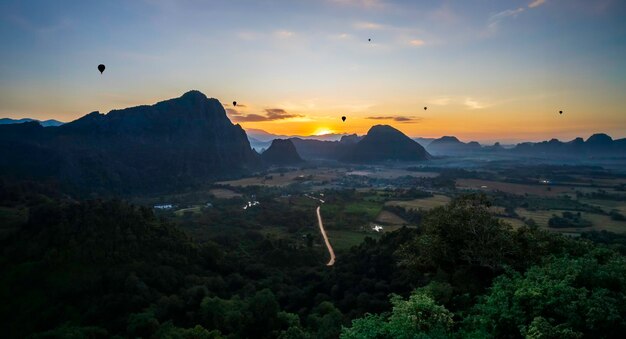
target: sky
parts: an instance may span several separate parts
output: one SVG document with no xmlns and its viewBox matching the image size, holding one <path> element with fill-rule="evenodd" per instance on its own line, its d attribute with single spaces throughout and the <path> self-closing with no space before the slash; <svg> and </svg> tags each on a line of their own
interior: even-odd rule
<svg viewBox="0 0 626 339">
<path fill-rule="evenodd" d="M 170 99 L 195 88 L 223 103 L 232 122 L 277 134 L 302 135 L 329 133 L 365 133 L 374 124 L 390 124 L 412 137 L 456 136 L 463 140 L 518 142 L 556 138 L 566 140 L 602 131 L 618 139 L 626 135 L 626 0 L 459 0 L 455 1 L 317 0 L 230 0 L 24 1 L 2 0 L 0 10 L 0 117 L 72 120 L 93 111 L 102 112 Z M 100 62 L 108 67 L 102 75 L 96 68 Z"/>
</svg>

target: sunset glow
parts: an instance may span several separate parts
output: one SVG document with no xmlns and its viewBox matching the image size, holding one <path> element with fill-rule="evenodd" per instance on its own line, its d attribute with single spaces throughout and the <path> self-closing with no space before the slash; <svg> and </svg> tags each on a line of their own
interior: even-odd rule
<svg viewBox="0 0 626 339">
<path fill-rule="evenodd" d="M 335 132 L 329 129 L 324 127 L 319 127 L 313 134 L 313 135 L 318 135 L 316 136 L 331 134 Z"/>
</svg>

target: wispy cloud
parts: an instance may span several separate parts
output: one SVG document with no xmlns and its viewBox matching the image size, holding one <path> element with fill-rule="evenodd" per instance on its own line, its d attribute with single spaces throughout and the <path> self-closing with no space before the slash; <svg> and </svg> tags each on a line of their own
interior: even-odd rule
<svg viewBox="0 0 626 339">
<path fill-rule="evenodd" d="M 418 39 L 413 39 L 409 41 L 409 44 L 412 46 L 421 46 L 425 44 L 424 40 Z"/>
<path fill-rule="evenodd" d="M 546 0 L 534 0 L 527 6 L 530 8 L 534 8 L 540 6 L 546 2 Z"/>
<path fill-rule="evenodd" d="M 290 31 L 286 30 L 278 30 L 273 33 L 275 37 L 283 39 L 291 38 L 291 37 L 295 36 L 295 32 Z"/>
<path fill-rule="evenodd" d="M 464 105 L 470 109 L 481 109 L 487 107 L 488 105 L 480 102 L 475 99 L 471 98 L 467 97 L 469 98 L 465 98 Z"/>
<path fill-rule="evenodd" d="M 490 17 L 488 26 L 491 31 L 494 31 L 498 29 L 501 22 L 506 19 L 510 17 L 515 17 L 519 14 L 523 12 L 524 12 L 525 8 L 519 7 L 521 8 L 513 9 L 508 9 L 495 14 Z"/>
<path fill-rule="evenodd" d="M 371 22 L 357 22 L 353 24 L 354 29 L 365 30 L 379 30 L 384 29 L 387 27 L 385 25 L 377 23 Z"/>
<path fill-rule="evenodd" d="M 369 9 L 374 9 L 378 8 L 379 9 L 385 7 L 385 5 L 384 1 L 380 0 L 328 0 L 330 1 L 330 3 L 339 5 L 348 6 L 352 6 Z"/>
<path fill-rule="evenodd" d="M 226 111 L 229 116 L 236 122 L 249 122 L 272 121 L 289 119 L 298 118 L 302 118 L 305 116 L 297 114 L 289 113 L 283 109 L 279 108 L 273 108 L 265 109 L 265 114 L 253 114 L 255 113 L 247 114 L 243 113 L 235 109 L 227 108 Z"/>
<path fill-rule="evenodd" d="M 397 122 L 406 123 L 415 123 L 419 122 L 424 119 L 421 117 L 417 117 L 397 116 L 370 116 L 372 117 L 368 117 L 365 119 L 376 120 L 392 120 Z"/>
</svg>

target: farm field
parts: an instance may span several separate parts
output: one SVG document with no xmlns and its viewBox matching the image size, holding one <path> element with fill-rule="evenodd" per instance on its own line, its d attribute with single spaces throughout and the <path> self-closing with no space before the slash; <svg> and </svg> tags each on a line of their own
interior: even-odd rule
<svg viewBox="0 0 626 339">
<path fill-rule="evenodd" d="M 406 209 L 416 209 L 429 210 L 436 207 L 442 206 L 450 202 L 452 200 L 448 197 L 443 195 L 434 195 L 433 197 L 416 199 L 412 200 L 404 201 L 389 201 L 385 203 L 385 205 L 392 206 L 398 206 L 402 207 Z"/>
<path fill-rule="evenodd" d="M 618 210 L 621 214 L 626 214 L 626 201 L 614 201 L 610 200 L 590 199 L 586 199 L 584 198 L 579 200 L 580 202 L 595 206 L 602 208 L 605 212 L 609 212 L 614 209 Z"/>
<path fill-rule="evenodd" d="M 574 192 L 574 188 L 572 187 L 559 186 L 520 184 L 486 180 L 474 179 L 457 179 L 456 183 L 457 189 L 471 190 L 494 191 L 500 191 L 519 195 L 528 194 L 551 197 Z"/>
<path fill-rule="evenodd" d="M 552 228 L 548 227 L 548 222 L 552 215 L 559 215 L 565 211 L 559 210 L 545 210 L 531 211 L 521 208 L 516 209 L 516 213 L 522 217 L 531 218 L 541 227 L 554 231 L 561 232 L 571 232 L 578 233 L 588 231 L 600 231 L 604 230 L 616 233 L 626 233 L 626 222 L 622 221 L 616 221 L 611 219 L 610 216 L 592 213 L 581 212 L 581 217 L 592 222 L 593 226 L 581 228 Z"/>
<path fill-rule="evenodd" d="M 406 176 L 426 178 L 433 178 L 439 176 L 439 173 L 433 172 L 423 172 L 409 171 L 404 169 L 384 168 L 371 168 L 373 169 L 361 170 L 357 170 L 344 173 L 347 175 L 365 176 L 378 179 L 392 179 Z"/>
<path fill-rule="evenodd" d="M 336 179 L 344 174 L 346 170 L 334 169 L 303 169 L 301 170 L 291 171 L 283 173 L 268 173 L 267 175 L 243 178 L 236 180 L 218 182 L 217 184 L 223 185 L 227 185 L 235 187 L 256 186 L 267 186 L 282 187 L 300 181 L 312 181 L 319 182 L 330 181 Z"/>
</svg>

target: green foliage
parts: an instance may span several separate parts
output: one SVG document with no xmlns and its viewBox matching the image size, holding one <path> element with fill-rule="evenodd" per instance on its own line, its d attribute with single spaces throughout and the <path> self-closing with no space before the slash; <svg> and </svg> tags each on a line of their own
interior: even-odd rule
<svg viewBox="0 0 626 339">
<path fill-rule="evenodd" d="M 397 295 L 391 295 L 391 301 L 393 308 L 390 316 L 369 314 L 362 318 L 353 320 L 351 328 L 343 328 L 341 335 L 341 339 L 374 338 L 397 338 L 401 339 L 418 338 L 445 338 L 450 335 L 453 324 L 452 313 L 442 306 L 436 304 L 434 300 L 422 292 L 416 291 L 406 300 Z"/>
<path fill-rule="evenodd" d="M 554 215 L 549 219 L 548 226 L 555 228 L 582 227 L 588 227 L 593 226 L 591 222 L 582 218 L 580 212 L 576 213 L 568 212 L 562 212 L 562 217 Z"/>
<path fill-rule="evenodd" d="M 564 336 L 569 337 L 614 337 L 626 330 L 626 322 L 623 317 L 626 312 L 626 260 L 613 252 L 601 248 L 581 257 L 573 258 L 566 256 L 550 258 L 544 265 L 531 267 L 525 274 L 510 272 L 496 279 L 490 291 L 474 309 L 474 315 L 466 320 L 470 328 L 478 328 L 496 337 L 514 334 L 523 336 L 544 337 L 548 338 Z"/>
</svg>

